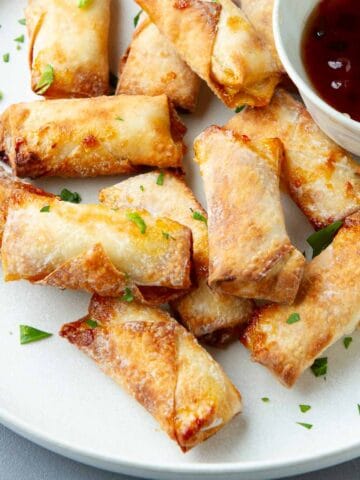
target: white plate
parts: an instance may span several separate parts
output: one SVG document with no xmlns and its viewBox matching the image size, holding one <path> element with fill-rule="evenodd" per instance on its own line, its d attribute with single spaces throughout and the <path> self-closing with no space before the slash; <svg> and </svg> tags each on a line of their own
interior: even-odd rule
<svg viewBox="0 0 360 480">
<path fill-rule="evenodd" d="M 286 390 L 262 367 L 250 362 L 247 351 L 237 342 L 225 351 L 212 351 L 244 396 L 245 412 L 214 437 L 185 455 L 166 437 L 149 414 L 98 370 L 92 362 L 67 342 L 56 335 L 45 341 L 24 346 L 19 345 L 18 324 L 25 323 L 56 333 L 62 324 L 80 318 L 87 310 L 89 295 L 33 285 L 25 282 L 0 284 L 0 418 L 5 425 L 43 446 L 74 459 L 109 470 L 147 477 L 168 479 L 207 478 L 268 479 L 307 471 L 347 460 L 360 454 L 360 421 L 357 406 L 360 401 L 359 363 L 360 359 L 360 337 L 356 334 L 349 350 L 345 350 L 341 342 L 329 351 L 329 371 L 326 381 L 307 372 L 292 390 Z M 33 98 L 29 88 L 29 77 L 26 59 L 26 43 L 19 52 L 13 39 L 26 31 L 18 22 L 23 16 L 24 0 L 0 0 L 0 89 L 5 98 L 0 102 L 0 111 L 11 103 Z M 190 148 L 186 163 L 189 181 L 202 200 L 203 194 L 197 169 L 191 162 L 191 146 L 193 138 L 209 124 L 222 124 L 233 115 L 204 86 L 197 114 L 183 117 L 189 129 L 186 141 Z M 114 1 L 112 20 L 112 67 L 115 72 L 120 53 L 125 49 L 133 28 L 133 18 L 139 9 L 131 0 Z M 54 193 L 65 186 L 81 193 L 85 201 L 95 201 L 98 189 L 120 180 L 114 178 L 79 180 L 46 179 L 36 183 Z M 285 201 L 289 233 L 300 249 L 304 249 L 306 239 L 311 230 L 305 219 L 290 201 Z M 307 414 L 300 413 L 298 405 L 303 403 L 313 405 Z M 313 430 L 306 430 L 295 423 L 300 421 L 314 424 Z M 10 63 L 2 63 L 2 53 L 11 54 Z M 261 397 L 270 397 L 270 403 L 262 403 Z"/>
</svg>

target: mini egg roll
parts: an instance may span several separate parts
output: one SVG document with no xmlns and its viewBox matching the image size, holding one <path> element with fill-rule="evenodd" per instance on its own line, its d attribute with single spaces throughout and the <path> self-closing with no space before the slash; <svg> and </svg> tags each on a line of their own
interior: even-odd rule
<svg viewBox="0 0 360 480">
<path fill-rule="evenodd" d="M 227 106 L 232 108 L 245 104 L 260 106 L 267 105 L 272 97 L 274 89 L 280 80 L 281 76 L 275 61 L 264 41 L 257 33 L 242 11 L 230 0 L 217 0 L 216 2 L 209 0 L 137 0 L 138 4 L 146 11 L 152 21 L 174 46 L 180 55 L 192 69 L 196 73 L 205 81 L 212 90 Z"/>
<path fill-rule="evenodd" d="M 290 304 L 294 301 L 303 272 L 305 261 L 304 257 L 291 243 L 286 232 L 283 213 L 280 201 L 279 172 L 283 154 L 281 142 L 276 138 L 253 143 L 246 137 L 242 137 L 229 130 L 214 126 L 205 130 L 194 142 L 195 161 L 199 164 L 207 199 L 209 220 L 209 285 L 223 292 L 241 297 L 259 299 Z"/>
<path fill-rule="evenodd" d="M 9 162 L 15 174 L 20 177 L 60 176 L 65 177 L 87 177 L 134 172 L 142 166 L 159 167 L 181 167 L 185 148 L 182 140 L 186 129 L 165 95 L 153 97 L 147 96 L 120 95 L 109 97 L 100 97 L 88 99 L 74 99 L 39 101 L 12 105 L 0 117 L 0 157 Z"/>
<path fill-rule="evenodd" d="M 32 90 L 47 97 L 65 98 L 74 97 L 90 97 L 108 94 L 109 79 L 108 41 L 110 18 L 110 0 L 93 0 L 81 6 L 79 0 L 29 0 L 25 12 L 30 44 L 29 53 L 29 61 L 31 72 Z M 50 70 L 52 74 L 47 76 Z"/>
<path fill-rule="evenodd" d="M 217 432 L 242 410 L 241 396 L 221 368 L 197 342 L 194 337 L 164 311 L 139 304 L 135 302 L 127 303 L 119 300 L 94 296 L 91 302 L 88 316 L 76 322 L 67 324 L 62 327 L 60 335 L 68 340 L 95 361 L 102 370 L 130 394 L 152 414 L 172 440 L 176 441 L 184 453 Z"/>
<path fill-rule="evenodd" d="M 120 296 L 125 292 L 126 298 L 137 298 L 142 301 L 157 304 L 184 293 L 191 285 L 190 275 L 192 239 L 189 229 L 171 220 L 151 217 L 146 211 L 131 209 L 111 209 L 101 205 L 78 205 L 62 201 L 55 197 L 45 197 L 22 189 L 15 191 L 9 200 L 1 250 L 3 271 L 5 281 L 26 279 L 34 283 L 87 291 L 105 296 Z M 167 231 L 174 239 L 170 242 L 163 237 L 162 231 Z"/>
<path fill-rule="evenodd" d="M 295 303 L 291 306 L 270 305 L 260 309 L 254 315 L 252 322 L 243 335 L 242 341 L 250 351 L 253 359 L 266 367 L 286 386 L 291 387 L 305 370 L 329 347 L 344 335 L 350 335 L 360 322 L 360 213 L 358 212 L 347 218 L 330 246 L 306 265 L 304 277 Z M 297 321 L 293 323 L 290 318 L 294 314 L 298 314 Z"/>
</svg>

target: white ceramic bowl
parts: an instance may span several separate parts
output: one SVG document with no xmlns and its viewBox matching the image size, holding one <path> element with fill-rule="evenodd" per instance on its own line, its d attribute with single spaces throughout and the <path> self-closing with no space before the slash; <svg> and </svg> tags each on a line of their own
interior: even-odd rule
<svg viewBox="0 0 360 480">
<path fill-rule="evenodd" d="M 360 155 L 360 122 L 355 121 L 347 117 L 333 108 L 323 100 L 317 93 L 311 83 L 304 68 L 301 56 L 301 41 L 303 32 L 308 18 L 313 9 L 319 2 L 319 0 L 275 0 L 273 23 L 276 46 L 281 60 L 289 76 L 298 88 L 303 99 L 311 115 L 323 131 L 337 143 L 354 154 Z"/>
</svg>

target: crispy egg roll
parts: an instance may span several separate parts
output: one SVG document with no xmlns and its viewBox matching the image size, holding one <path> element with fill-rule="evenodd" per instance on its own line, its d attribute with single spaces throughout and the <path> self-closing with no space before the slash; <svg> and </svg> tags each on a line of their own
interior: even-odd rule
<svg viewBox="0 0 360 480">
<path fill-rule="evenodd" d="M 255 315 L 252 322 L 243 335 L 242 341 L 250 351 L 253 359 L 265 366 L 286 386 L 291 387 L 296 381 L 305 369 L 307 369 L 321 353 L 344 335 L 349 335 L 358 326 L 360 319 L 360 211 L 346 218 L 342 227 L 331 245 L 306 266 L 303 280 L 295 303 L 291 306 L 270 305 L 260 309 Z M 295 313 L 299 314 L 299 321 L 288 323 L 290 316 Z"/>
<path fill-rule="evenodd" d="M 252 24 L 260 37 L 263 38 L 277 63 L 278 67 L 280 71 L 285 71 L 279 58 L 275 44 L 273 30 L 273 23 L 272 21 L 274 4 L 274 0 L 240 0 L 240 4 L 241 8 Z"/>
<path fill-rule="evenodd" d="M 178 222 L 191 229 L 193 238 L 193 256 L 197 285 L 190 293 L 171 303 L 172 307 L 176 310 L 182 322 L 195 336 L 199 337 L 210 334 L 215 331 L 232 329 L 236 326 L 246 323 L 251 317 L 253 306 L 251 301 L 235 297 L 211 290 L 207 284 L 208 274 L 208 237 L 206 221 L 207 214 L 181 176 L 168 172 L 150 172 L 130 178 L 100 192 L 99 199 L 106 205 L 113 208 L 134 208 L 145 209 L 155 216 L 166 217 Z M 161 177 L 162 185 L 156 184 Z M 197 214 L 201 215 L 202 220 L 198 218 Z"/>
<path fill-rule="evenodd" d="M 50 97 L 64 98 L 71 97 L 90 97 L 108 94 L 109 80 L 108 41 L 110 18 L 110 0 L 94 0 L 81 8 L 78 0 L 63 0 L 59 1 L 37 0 L 29 0 L 25 13 L 30 42 L 29 55 L 32 88 L 34 92 Z M 53 72 L 53 79 L 44 79 L 43 75 L 50 66 Z"/>
<path fill-rule="evenodd" d="M 80 289 L 106 296 L 118 296 L 125 292 L 128 296 L 152 303 L 163 303 L 165 294 L 167 299 L 180 294 L 191 286 L 190 275 L 191 233 L 189 229 L 169 219 L 155 218 L 144 211 L 131 209 L 113 209 L 100 205 L 77 205 L 61 201 L 57 198 L 45 197 L 22 190 L 17 190 L 9 200 L 6 223 L 3 234 L 2 253 L 3 272 L 5 281 L 26 279 L 34 283 L 56 286 L 61 288 Z M 167 231 L 174 239 L 170 242 L 164 238 L 162 231 Z"/>
<path fill-rule="evenodd" d="M 129 393 L 152 414 L 169 437 L 177 442 L 181 449 L 185 452 L 213 435 L 242 410 L 241 396 L 221 368 L 197 342 L 195 338 L 179 324 L 166 312 L 134 302 L 128 303 L 113 299 L 94 296 L 91 302 L 88 316 L 81 320 L 63 325 L 60 335 L 66 338 L 95 361 L 102 370 Z M 88 320 L 97 323 L 95 328 L 89 327 Z"/>
<path fill-rule="evenodd" d="M 195 111 L 200 85 L 200 79 L 181 58 L 173 47 L 150 20 L 146 19 L 135 31 L 130 45 L 120 63 L 119 80 L 117 93 L 128 94 L 157 95 L 166 94 L 175 106 L 185 111 Z"/>
<path fill-rule="evenodd" d="M 15 174 L 20 177 L 58 176 L 69 177 L 78 177 L 120 174 L 134 172 L 142 166 L 181 167 L 185 148 L 182 140 L 186 129 L 165 95 L 153 97 L 147 96 L 120 95 L 109 97 L 100 97 L 88 99 L 71 99 L 40 101 L 11 105 L 3 114 L 0 120 L 0 156 L 9 162 Z"/>
<path fill-rule="evenodd" d="M 281 76 L 275 61 L 265 43 L 258 35 L 242 11 L 230 0 L 217 0 L 216 2 L 208 0 L 136 0 L 139 5 L 147 12 L 151 19 L 174 46 L 185 61 L 208 85 L 213 91 L 227 106 L 232 108 L 244 104 L 260 106 L 267 105 Z"/>
<path fill-rule="evenodd" d="M 209 225 L 209 285 L 227 293 L 247 298 L 261 299 L 290 304 L 294 301 L 302 275 L 305 261 L 304 257 L 291 243 L 286 232 L 283 213 L 280 201 L 279 173 L 283 152 L 281 142 L 277 139 L 270 139 L 253 143 L 246 137 L 242 137 L 229 130 L 213 126 L 205 130 L 194 142 L 195 160 L 199 165 L 203 180 L 208 205 Z"/>
<path fill-rule="evenodd" d="M 284 146 L 285 152 L 285 158 L 282 174 L 291 196 L 316 229 L 320 229 L 353 213 L 360 209 L 360 168 L 351 155 L 338 146 L 323 133 L 314 122 L 304 106 L 283 90 L 278 90 L 269 106 L 263 109 L 248 109 L 232 118 L 226 126 L 235 131 L 255 139 L 267 136 L 280 138 Z"/>
</svg>

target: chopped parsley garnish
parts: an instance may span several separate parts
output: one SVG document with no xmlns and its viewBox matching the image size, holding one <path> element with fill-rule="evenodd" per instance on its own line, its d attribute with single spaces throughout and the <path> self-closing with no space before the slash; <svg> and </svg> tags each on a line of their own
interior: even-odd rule
<svg viewBox="0 0 360 480">
<path fill-rule="evenodd" d="M 21 50 L 21 46 L 18 44 L 16 47 L 17 50 Z"/>
<path fill-rule="evenodd" d="M 118 116 L 116 116 L 115 119 L 119 121 L 124 121 L 124 119 L 122 117 Z"/>
<path fill-rule="evenodd" d="M 131 213 L 131 212 L 127 214 L 128 219 L 137 225 L 137 226 L 142 234 L 145 234 L 146 230 L 146 224 L 145 222 L 139 214 L 135 212 Z"/>
<path fill-rule="evenodd" d="M 146 191 L 145 190 L 144 186 L 143 185 L 139 185 L 141 186 L 139 187 L 142 192 Z"/>
<path fill-rule="evenodd" d="M 244 110 L 244 109 L 246 106 L 245 104 L 237 107 L 236 106 L 235 113 L 239 113 Z"/>
<path fill-rule="evenodd" d="M 163 230 L 162 234 L 164 238 L 168 240 L 171 239 L 175 240 L 176 239 L 167 232 L 164 232 Z"/>
<path fill-rule="evenodd" d="M 19 18 L 18 23 L 22 25 L 26 25 L 26 19 L 24 18 L 21 19 L 20 20 Z"/>
<path fill-rule="evenodd" d="M 309 430 L 313 428 L 313 425 L 308 423 L 297 422 L 295 422 L 299 425 Z"/>
<path fill-rule="evenodd" d="M 60 196 L 61 200 L 68 202 L 79 204 L 82 200 L 80 194 L 77 192 L 72 192 L 69 190 L 65 188 L 61 190 Z"/>
<path fill-rule="evenodd" d="M 128 287 L 126 287 L 124 291 L 124 293 L 122 297 L 121 296 L 121 300 L 129 303 L 133 301 L 134 299 L 134 297 L 130 288 Z"/>
<path fill-rule="evenodd" d="M 25 344 L 41 340 L 49 337 L 53 335 L 52 334 L 47 332 L 42 331 L 30 326 L 26 325 L 20 325 L 20 344 Z"/>
<path fill-rule="evenodd" d="M 20 36 L 14 39 L 15 42 L 24 43 L 25 39 L 25 36 L 23 35 Z"/>
<path fill-rule="evenodd" d="M 263 397 L 261 398 L 262 402 L 267 403 L 271 402 L 269 401 L 271 400 L 267 397 Z"/>
<path fill-rule="evenodd" d="M 40 212 L 49 212 L 50 210 L 50 206 L 48 205 L 45 206 L 40 209 Z"/>
<path fill-rule="evenodd" d="M 98 322 L 90 318 L 88 319 L 87 319 L 85 323 L 91 328 L 96 328 L 98 326 Z"/>
<path fill-rule="evenodd" d="M 49 89 L 52 84 L 54 80 L 54 70 L 52 66 L 53 65 L 47 64 L 49 65 L 46 65 L 43 71 L 40 79 L 37 85 L 35 90 L 37 94 L 41 94 L 40 95 L 44 93 Z"/>
<path fill-rule="evenodd" d="M 10 55 L 11 54 L 7 53 L 3 55 L 3 61 L 6 63 L 8 63 L 10 59 Z"/>
<path fill-rule="evenodd" d="M 157 185 L 162 186 L 163 186 L 164 182 L 164 178 L 165 176 L 164 172 L 160 172 L 157 178 L 156 183 Z"/>
<path fill-rule="evenodd" d="M 357 404 L 358 410 L 359 416 L 360 414 L 360 404 Z"/>
<path fill-rule="evenodd" d="M 3 98 L 3 94 L 0 90 L 0 100 L 4 99 Z"/>
<path fill-rule="evenodd" d="M 327 374 L 328 358 L 326 357 L 322 357 L 324 358 L 320 358 L 316 359 L 311 367 L 313 374 L 317 377 L 323 376 Z"/>
<path fill-rule="evenodd" d="M 301 412 L 304 413 L 305 413 L 311 409 L 311 406 L 310 405 L 300 404 L 299 407 Z"/>
<path fill-rule="evenodd" d="M 353 339 L 351 338 L 353 337 L 345 337 L 343 340 L 343 342 L 345 349 L 348 349 Z"/>
<path fill-rule="evenodd" d="M 343 221 L 337 221 L 318 231 L 311 235 L 307 240 L 307 241 L 313 250 L 313 258 L 318 255 L 331 244 L 336 234 L 343 224 Z"/>
<path fill-rule="evenodd" d="M 137 26 L 141 15 L 143 11 L 141 9 L 136 15 L 133 20 L 134 26 L 135 27 Z"/>
<path fill-rule="evenodd" d="M 300 315 L 297 313 L 292 313 L 288 318 L 286 322 L 286 323 L 291 325 L 292 324 L 296 323 L 296 322 L 300 321 Z"/>
<path fill-rule="evenodd" d="M 85 8 L 89 6 L 92 2 L 92 0 L 79 0 L 78 3 L 78 7 L 81 8 Z"/>
<path fill-rule="evenodd" d="M 207 218 L 199 212 L 192 209 L 190 209 L 193 214 L 192 217 L 193 219 L 204 222 L 207 226 Z"/>
</svg>

